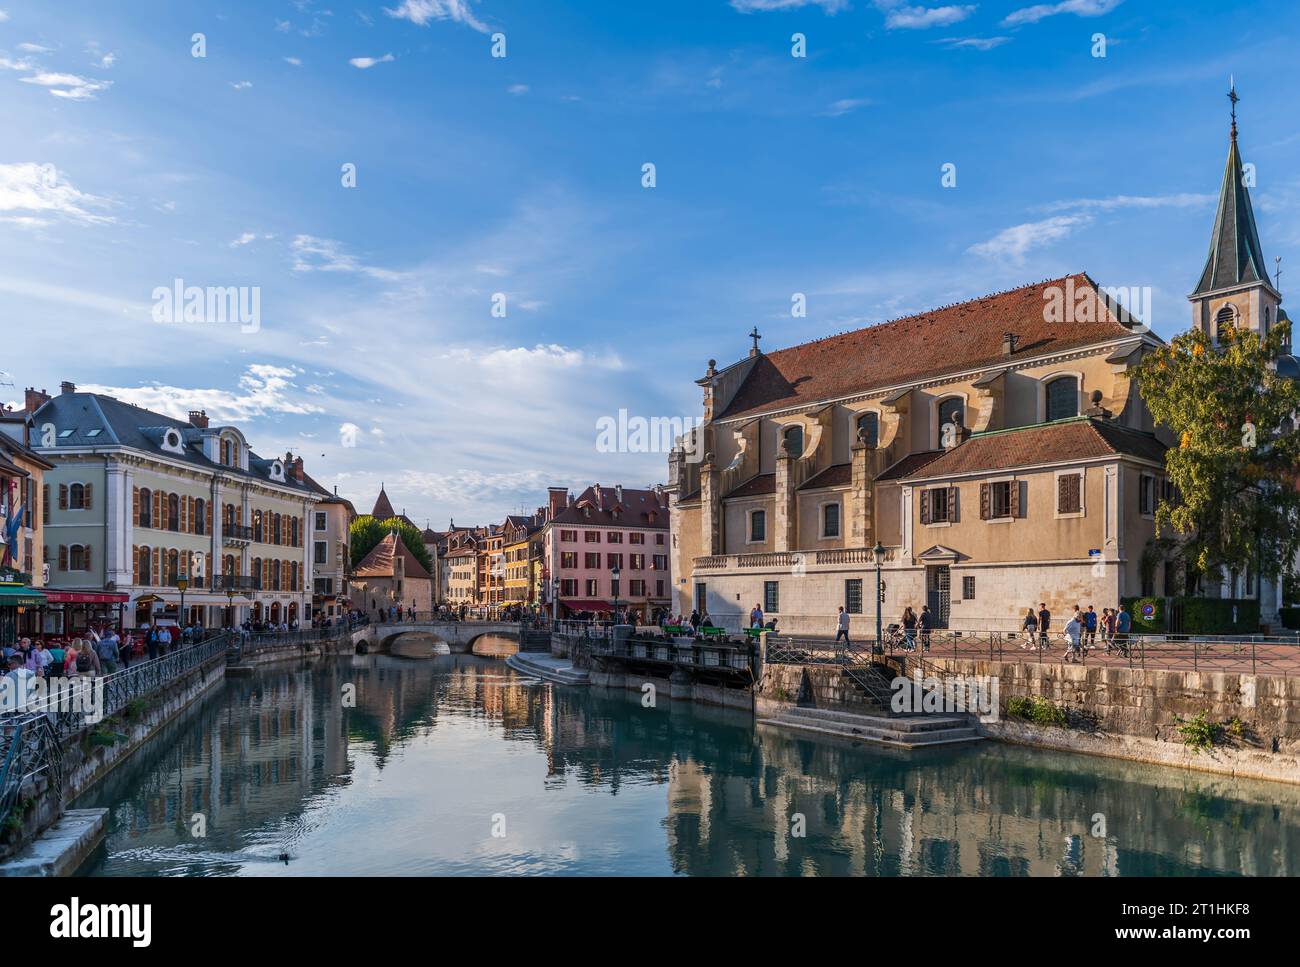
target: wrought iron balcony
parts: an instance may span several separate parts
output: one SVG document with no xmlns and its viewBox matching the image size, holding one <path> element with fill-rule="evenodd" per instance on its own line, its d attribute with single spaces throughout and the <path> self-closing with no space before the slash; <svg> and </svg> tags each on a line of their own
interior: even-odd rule
<svg viewBox="0 0 1300 967">
<path fill-rule="evenodd" d="M 220 592 L 230 591 L 243 592 L 257 589 L 259 582 L 254 576 L 227 575 L 214 575 L 212 579 L 212 590 Z"/>
<path fill-rule="evenodd" d="M 243 542 L 250 542 L 253 538 L 253 528 L 247 525 L 231 524 L 223 525 L 223 542 L 226 544 L 231 544 Z"/>
</svg>

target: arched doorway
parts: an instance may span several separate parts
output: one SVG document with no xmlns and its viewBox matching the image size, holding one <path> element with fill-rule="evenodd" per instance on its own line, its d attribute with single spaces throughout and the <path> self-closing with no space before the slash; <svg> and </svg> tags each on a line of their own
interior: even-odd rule
<svg viewBox="0 0 1300 967">
<path fill-rule="evenodd" d="M 298 618 L 298 606 L 297 602 L 293 602 L 288 605 L 287 615 L 287 620 L 291 627 Z"/>
<path fill-rule="evenodd" d="M 270 620 L 273 625 L 277 625 L 280 623 L 281 607 L 280 602 L 273 602 L 270 607 Z"/>
</svg>

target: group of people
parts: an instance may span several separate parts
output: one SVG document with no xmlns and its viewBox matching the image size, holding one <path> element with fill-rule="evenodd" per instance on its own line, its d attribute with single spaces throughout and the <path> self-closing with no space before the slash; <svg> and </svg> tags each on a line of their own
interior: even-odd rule
<svg viewBox="0 0 1300 967">
<path fill-rule="evenodd" d="M 1085 610 L 1076 604 L 1072 616 L 1062 630 L 1068 645 L 1063 659 L 1067 662 L 1080 661 L 1086 658 L 1089 650 L 1096 647 L 1099 633 L 1106 654 L 1116 651 L 1126 657 L 1128 653 L 1128 638 L 1132 625 L 1132 618 L 1123 605 L 1115 609 L 1104 607 L 1099 615 L 1092 604 Z M 1045 651 L 1049 646 L 1052 616 L 1045 603 L 1040 603 L 1038 612 L 1028 607 L 1020 628 L 1026 635 L 1025 649 L 1034 648 Z"/>
</svg>

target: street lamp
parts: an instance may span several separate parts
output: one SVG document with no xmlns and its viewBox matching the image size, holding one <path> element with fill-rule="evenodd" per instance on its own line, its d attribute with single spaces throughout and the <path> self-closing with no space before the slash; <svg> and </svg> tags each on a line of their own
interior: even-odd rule
<svg viewBox="0 0 1300 967">
<path fill-rule="evenodd" d="M 614 616 L 615 623 L 618 623 L 618 596 L 621 571 L 619 567 L 615 566 L 612 570 L 612 581 Z"/>
<path fill-rule="evenodd" d="M 878 653 L 883 653 L 882 638 L 882 607 L 883 591 L 881 577 L 881 570 L 887 551 L 883 544 L 878 540 L 872 551 L 876 567 L 876 649 Z"/>
<path fill-rule="evenodd" d="M 180 608 L 178 617 L 182 623 L 182 627 L 188 626 L 188 621 L 185 620 L 185 612 L 184 601 L 185 593 L 188 587 L 188 577 L 182 576 L 177 578 L 176 582 L 176 586 L 180 592 Z"/>
</svg>

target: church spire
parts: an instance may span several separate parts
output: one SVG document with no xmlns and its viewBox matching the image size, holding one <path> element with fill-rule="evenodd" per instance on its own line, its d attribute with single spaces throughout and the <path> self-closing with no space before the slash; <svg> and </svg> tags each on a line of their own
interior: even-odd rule
<svg viewBox="0 0 1300 967">
<path fill-rule="evenodd" d="M 1230 82 L 1231 124 L 1229 149 L 1208 256 L 1201 278 L 1192 294 L 1197 295 L 1251 283 L 1261 282 L 1268 286 L 1268 277 L 1248 191 L 1243 179 L 1243 169 L 1237 145 L 1236 105 L 1239 99 L 1234 84 Z"/>
</svg>

